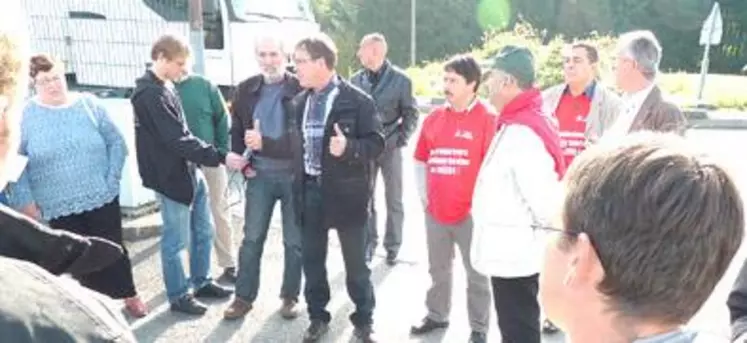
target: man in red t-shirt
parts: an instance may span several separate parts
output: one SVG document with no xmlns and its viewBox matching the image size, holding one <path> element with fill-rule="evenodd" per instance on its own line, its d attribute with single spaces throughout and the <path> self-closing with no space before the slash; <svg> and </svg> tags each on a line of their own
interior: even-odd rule
<svg viewBox="0 0 747 343">
<path fill-rule="evenodd" d="M 590 44 L 579 42 L 568 47 L 564 53 L 564 62 L 563 67 L 564 83 L 550 88 L 543 92 L 543 100 L 546 112 L 551 113 L 557 118 L 566 166 L 570 165 L 575 156 L 582 152 L 587 144 L 595 142 L 614 122 L 618 115 L 621 103 L 619 97 L 613 92 L 602 85 L 597 83 L 595 79 L 597 72 L 599 57 L 597 49 Z"/>
<path fill-rule="evenodd" d="M 488 278 L 475 271 L 470 263 L 470 252 L 473 224 L 470 214 L 474 187 L 480 167 L 496 130 L 496 116 L 477 97 L 476 92 L 480 82 L 481 72 L 478 64 L 471 56 L 459 55 L 447 62 L 444 68 L 444 82 L 447 105 L 434 110 L 424 122 L 415 151 L 416 173 L 420 195 L 426 210 L 427 244 L 432 284 L 426 295 L 427 315 L 420 324 L 412 327 L 411 332 L 416 335 L 447 327 L 451 301 L 452 267 L 455 243 L 459 248 L 468 278 L 468 313 L 471 329 L 470 342 L 485 342 L 489 319 L 491 293 Z"/>
</svg>

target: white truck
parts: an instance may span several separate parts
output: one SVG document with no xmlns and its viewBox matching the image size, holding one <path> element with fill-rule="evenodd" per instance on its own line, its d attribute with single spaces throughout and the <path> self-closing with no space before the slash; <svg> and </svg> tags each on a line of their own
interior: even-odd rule
<svg viewBox="0 0 747 343">
<path fill-rule="evenodd" d="M 68 79 L 73 85 L 94 90 L 98 88 L 121 91 L 125 97 L 133 87 L 135 79 L 142 74 L 150 60 L 150 46 L 159 35 L 169 32 L 189 37 L 188 4 L 190 0 L 24 0 L 30 26 L 32 50 L 39 53 L 49 53 L 65 62 Z M 227 91 L 244 79 L 258 71 L 254 55 L 254 39 L 259 32 L 274 30 L 284 39 L 287 47 L 292 47 L 302 35 L 319 31 L 308 0 L 202 0 L 204 28 L 205 62 L 205 76 Z"/>
</svg>

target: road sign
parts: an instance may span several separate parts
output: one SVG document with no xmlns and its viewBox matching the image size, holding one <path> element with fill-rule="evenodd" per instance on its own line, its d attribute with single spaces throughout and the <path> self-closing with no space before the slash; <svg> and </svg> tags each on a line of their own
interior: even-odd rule
<svg viewBox="0 0 747 343">
<path fill-rule="evenodd" d="M 700 39 L 700 45 L 716 45 L 720 44 L 723 32 L 723 22 L 720 9 L 719 3 L 715 2 L 711 12 L 704 22 L 703 26 L 701 30 Z"/>
</svg>

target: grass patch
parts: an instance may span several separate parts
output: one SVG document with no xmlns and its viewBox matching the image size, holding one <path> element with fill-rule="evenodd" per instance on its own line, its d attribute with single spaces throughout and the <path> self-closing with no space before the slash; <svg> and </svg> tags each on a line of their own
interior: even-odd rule
<svg viewBox="0 0 747 343">
<path fill-rule="evenodd" d="M 469 52 L 479 60 L 491 55 L 505 45 L 510 44 L 527 46 L 534 53 L 538 70 L 537 86 L 543 89 L 562 82 L 562 60 L 561 51 L 565 43 L 561 36 L 545 44 L 541 43 L 542 34 L 527 24 L 520 24 L 512 31 L 486 33 L 481 46 Z M 747 76 L 712 74 L 707 76 L 703 97 L 703 101 L 720 109 L 730 109 L 747 110 Z M 658 81 L 659 85 L 668 96 L 682 107 L 690 107 L 697 104 L 696 99 L 700 75 L 680 72 L 660 74 Z M 443 89 L 441 85 L 443 61 L 433 61 L 422 66 L 406 69 L 413 82 L 414 90 L 417 96 L 441 98 Z M 615 37 L 592 34 L 587 40 L 598 47 L 600 51 L 601 82 L 609 86 L 614 81 L 611 76 L 610 59 L 613 53 Z"/>
</svg>

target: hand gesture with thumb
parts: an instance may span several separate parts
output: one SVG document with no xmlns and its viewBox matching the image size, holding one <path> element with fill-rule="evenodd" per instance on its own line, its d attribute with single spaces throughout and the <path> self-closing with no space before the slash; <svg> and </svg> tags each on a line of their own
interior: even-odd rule
<svg viewBox="0 0 747 343">
<path fill-rule="evenodd" d="M 245 135 L 244 140 L 247 147 L 252 150 L 258 151 L 262 149 L 262 137 L 260 129 L 260 120 L 255 118 L 253 128 L 245 131 Z"/>
<path fill-rule="evenodd" d="M 342 156 L 345 151 L 347 141 L 346 137 L 344 133 L 340 128 L 338 123 L 334 123 L 334 129 L 335 133 L 330 139 L 330 152 L 333 156 L 338 157 Z"/>
</svg>

